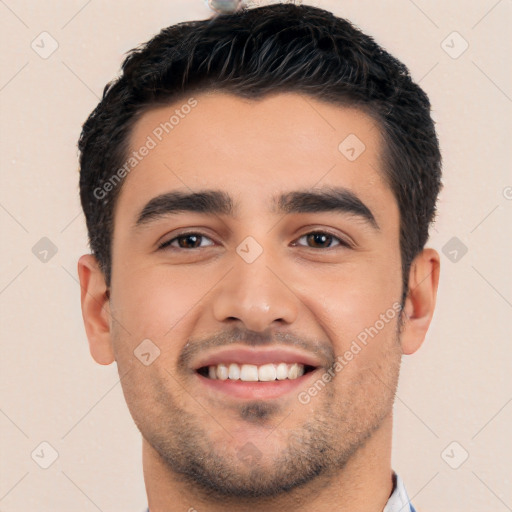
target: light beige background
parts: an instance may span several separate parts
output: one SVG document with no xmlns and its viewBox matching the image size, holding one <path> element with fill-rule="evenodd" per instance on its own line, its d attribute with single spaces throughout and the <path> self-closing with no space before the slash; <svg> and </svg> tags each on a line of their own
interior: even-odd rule
<svg viewBox="0 0 512 512">
<path fill-rule="evenodd" d="M 2 330 L 0 420 L 0 508 L 1 512 L 55 511 L 142 512 L 146 503 L 141 464 L 140 438 L 126 407 L 115 365 L 99 367 L 90 356 L 81 318 L 76 267 L 78 257 L 88 251 L 84 220 L 79 204 L 76 142 L 83 122 L 96 105 L 106 83 L 118 73 L 124 52 L 150 38 L 163 27 L 187 19 L 204 19 L 210 12 L 202 0 L 106 2 L 98 0 L 1 0 L 0 5 L 2 56 L 0 75 L 2 183 L 0 189 L 0 220 L 2 228 L 0 299 Z M 444 159 L 444 184 L 437 221 L 429 244 L 442 254 L 442 271 L 437 310 L 425 344 L 414 356 L 405 356 L 395 408 L 393 467 L 402 477 L 419 512 L 511 511 L 512 339 L 510 325 L 512 307 L 511 246 L 512 177 L 510 167 L 512 86 L 510 68 L 511 0 L 450 1 L 398 0 L 392 2 L 321 0 L 312 3 L 348 18 L 409 66 L 411 73 L 431 97 Z M 43 237 L 48 237 L 59 251 L 45 263 L 31 249 Z M 45 60 L 31 46 L 48 52 L 51 42 L 45 31 L 58 43 L 58 49 Z M 47 441 L 59 455 L 47 470 L 38 466 L 52 454 Z M 445 245 L 454 237 L 468 249 L 466 254 Z M 465 42 L 452 31 L 457 31 L 470 47 L 455 59 Z"/>
</svg>

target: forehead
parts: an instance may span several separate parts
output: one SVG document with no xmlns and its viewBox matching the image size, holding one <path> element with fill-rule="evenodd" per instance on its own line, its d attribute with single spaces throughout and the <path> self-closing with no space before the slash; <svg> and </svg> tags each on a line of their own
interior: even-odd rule
<svg viewBox="0 0 512 512">
<path fill-rule="evenodd" d="M 295 93 L 279 94 L 256 100 L 249 100 L 228 94 L 215 92 L 192 95 L 166 106 L 151 109 L 142 115 L 134 125 L 129 142 L 129 156 L 136 153 L 136 163 L 125 179 L 118 203 L 139 207 L 153 197 L 177 189 L 188 191 L 210 188 L 223 189 L 233 196 L 241 208 L 257 201 L 272 210 L 267 198 L 277 191 L 283 192 L 314 187 L 342 185 L 373 202 L 380 201 L 384 204 L 394 199 L 383 178 L 380 159 L 382 142 L 379 125 L 369 116 L 356 108 L 337 106 Z"/>
</svg>

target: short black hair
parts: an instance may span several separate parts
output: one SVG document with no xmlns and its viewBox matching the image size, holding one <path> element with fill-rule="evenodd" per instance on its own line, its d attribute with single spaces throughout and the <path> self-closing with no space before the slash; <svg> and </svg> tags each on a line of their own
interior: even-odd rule
<svg viewBox="0 0 512 512">
<path fill-rule="evenodd" d="M 441 157 L 428 97 L 412 80 L 407 67 L 351 23 L 326 10 L 311 6 L 280 3 L 256 8 L 242 8 L 234 13 L 215 15 L 205 20 L 182 22 L 164 29 L 146 43 L 130 51 L 123 63 L 120 76 L 106 85 L 100 102 L 83 125 L 78 145 L 80 153 L 80 197 L 86 219 L 90 246 L 110 287 L 114 208 L 122 183 L 106 187 L 127 159 L 131 130 L 142 114 L 154 107 L 177 101 L 194 92 L 219 91 L 256 100 L 275 93 L 295 92 L 338 105 L 359 108 L 374 118 L 381 129 L 383 176 L 396 198 L 400 215 L 400 243 L 403 284 L 402 305 L 408 290 L 408 277 L 411 261 L 426 245 L 430 224 L 435 217 L 437 196 L 441 188 Z M 117 174 L 118 182 L 127 173 Z"/>
</svg>

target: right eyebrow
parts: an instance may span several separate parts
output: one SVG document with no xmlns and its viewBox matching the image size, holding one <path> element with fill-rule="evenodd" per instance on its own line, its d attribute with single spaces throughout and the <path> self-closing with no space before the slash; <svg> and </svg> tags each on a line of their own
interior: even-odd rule
<svg viewBox="0 0 512 512">
<path fill-rule="evenodd" d="M 188 211 L 189 212 L 213 214 L 220 214 L 233 216 L 233 202 L 230 196 L 226 192 L 219 190 L 207 190 L 199 192 L 187 193 L 174 191 L 160 195 L 150 200 L 144 207 L 140 213 L 135 224 L 136 228 L 170 214 L 174 214 Z"/>
</svg>

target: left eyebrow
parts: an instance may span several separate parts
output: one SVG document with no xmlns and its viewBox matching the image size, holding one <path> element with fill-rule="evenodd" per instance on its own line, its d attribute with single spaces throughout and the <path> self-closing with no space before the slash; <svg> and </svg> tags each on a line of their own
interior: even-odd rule
<svg viewBox="0 0 512 512">
<path fill-rule="evenodd" d="M 345 187 L 324 187 L 317 189 L 307 189 L 288 192 L 271 197 L 272 213 L 278 214 L 336 212 L 354 215 L 368 223 L 376 230 L 381 230 L 372 212 L 355 193 Z M 190 193 L 175 191 L 160 195 L 150 200 L 144 207 L 140 213 L 135 224 L 135 229 L 165 216 L 185 212 L 224 215 L 235 217 L 238 210 L 229 194 L 221 190 L 206 190 L 198 192 Z"/>
<path fill-rule="evenodd" d="M 317 191 L 307 190 L 301 190 L 289 192 L 273 198 L 274 210 L 277 213 L 307 213 L 328 212 L 332 211 L 354 215 L 368 223 L 376 230 L 381 230 L 371 210 L 355 193 L 348 189 L 343 187 L 333 187 L 325 186 Z"/>
</svg>

